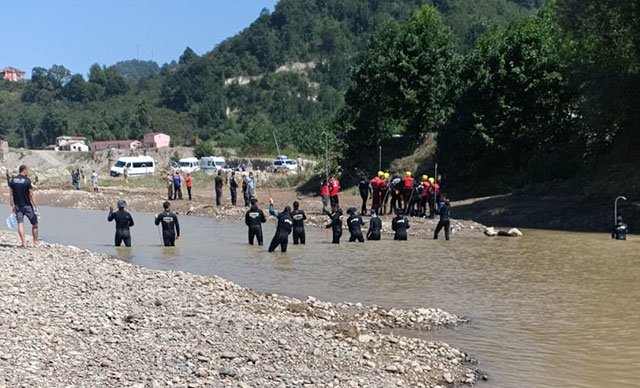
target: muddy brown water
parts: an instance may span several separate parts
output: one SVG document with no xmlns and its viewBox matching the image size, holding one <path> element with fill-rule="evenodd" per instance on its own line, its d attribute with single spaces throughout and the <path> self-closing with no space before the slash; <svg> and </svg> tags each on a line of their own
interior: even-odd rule
<svg viewBox="0 0 640 388">
<path fill-rule="evenodd" d="M 42 239 L 110 254 L 141 266 L 164 270 L 180 270 L 206 275 L 218 275 L 255 290 L 304 298 L 309 295 L 336 302 L 355 301 L 389 307 L 437 307 L 472 319 L 468 325 L 419 334 L 428 338 L 447 342 L 478 358 L 480 369 L 488 373 L 490 380 L 483 386 L 500 387 L 639 387 L 640 380 L 640 239 L 633 235 L 627 242 L 612 242 L 607 234 L 598 234 L 526 230 L 524 239 L 478 237 L 440 241 L 411 239 L 407 242 L 394 242 L 387 236 L 380 242 L 328 244 L 329 234 L 322 229 L 307 228 L 307 246 L 289 246 L 289 253 L 268 254 L 265 247 L 246 245 L 246 230 L 243 223 L 182 216 L 183 238 L 174 249 L 161 247 L 158 229 L 152 224 L 153 214 L 133 213 L 136 224 L 132 230 L 134 246 L 130 249 L 112 247 L 114 224 L 106 222 L 106 212 L 45 208 L 41 222 Z M 271 221 L 265 224 L 265 244 L 269 243 L 276 225 Z"/>
</svg>

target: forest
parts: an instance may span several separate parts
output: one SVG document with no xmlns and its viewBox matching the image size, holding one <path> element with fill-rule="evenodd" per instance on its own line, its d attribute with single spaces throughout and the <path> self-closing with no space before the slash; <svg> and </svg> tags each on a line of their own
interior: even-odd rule
<svg viewBox="0 0 640 388">
<path fill-rule="evenodd" d="M 639 47 L 640 7 L 637 1 L 591 0 L 444 0 L 414 0 L 281 0 L 272 11 L 264 9 L 249 27 L 200 56 L 188 47 L 176 61 L 161 66 L 149 61 L 123 61 L 113 65 L 93 64 L 86 75 L 72 74 L 62 65 L 33 69 L 31 80 L 20 84 L 0 82 L 0 135 L 15 147 L 43 148 L 61 134 L 85 135 L 92 140 L 120 138 L 138 139 L 148 130 L 170 133 L 175 144 L 191 143 L 196 138 L 221 147 L 234 147 L 248 154 L 275 154 L 274 134 L 286 153 L 323 156 L 325 138 L 331 143 L 333 168 L 351 172 L 355 166 L 370 165 L 377 170 L 377 147 L 385 145 L 386 159 L 410 155 L 428 139 L 435 139 L 437 150 L 429 162 L 436 160 L 446 169 L 448 182 L 483 192 L 493 192 L 534 182 L 581 177 L 606 163 L 633 158 L 637 144 Z"/>
</svg>

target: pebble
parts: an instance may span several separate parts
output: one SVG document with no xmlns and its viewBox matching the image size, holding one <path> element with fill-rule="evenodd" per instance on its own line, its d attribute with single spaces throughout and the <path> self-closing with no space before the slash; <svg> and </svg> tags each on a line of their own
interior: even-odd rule
<svg viewBox="0 0 640 388">
<path fill-rule="evenodd" d="M 221 353 L 220 357 L 224 359 L 234 359 L 238 357 L 239 356 L 235 353 L 230 351 L 225 351 Z"/>
</svg>

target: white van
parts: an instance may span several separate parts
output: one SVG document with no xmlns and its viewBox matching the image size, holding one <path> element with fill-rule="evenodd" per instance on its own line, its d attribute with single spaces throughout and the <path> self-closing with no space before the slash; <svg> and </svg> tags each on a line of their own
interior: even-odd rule
<svg viewBox="0 0 640 388">
<path fill-rule="evenodd" d="M 118 159 L 110 169 L 110 176 L 116 177 L 124 174 L 124 169 L 127 168 L 129 176 L 139 176 L 147 174 L 155 174 L 155 163 L 154 159 L 148 156 L 137 156 L 135 157 L 122 157 Z"/>
<path fill-rule="evenodd" d="M 184 173 L 192 173 L 200 170 L 200 163 L 198 159 L 194 157 L 190 157 L 188 158 L 184 158 L 179 160 L 179 169 Z"/>
<path fill-rule="evenodd" d="M 226 162 L 224 157 L 209 156 L 200 158 L 200 169 L 204 171 L 209 173 L 213 173 L 217 172 L 221 170 L 226 166 Z"/>
</svg>

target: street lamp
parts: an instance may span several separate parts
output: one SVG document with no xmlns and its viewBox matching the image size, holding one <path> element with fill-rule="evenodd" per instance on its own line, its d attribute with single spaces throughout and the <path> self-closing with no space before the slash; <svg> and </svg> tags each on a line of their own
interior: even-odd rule
<svg viewBox="0 0 640 388">
<path fill-rule="evenodd" d="M 328 151 L 328 133 L 325 131 L 323 131 L 322 134 L 325 138 L 325 168 L 326 178 L 328 182 L 329 176 L 329 170 Z"/>
<path fill-rule="evenodd" d="M 379 145 L 379 167 L 378 171 L 381 171 L 382 170 L 381 165 L 382 151 L 382 147 L 383 146 Z"/>
<path fill-rule="evenodd" d="M 626 197 L 622 196 L 619 196 L 615 199 L 614 204 L 614 225 L 616 225 L 617 221 L 617 216 L 618 200 L 622 199 L 622 200 L 626 201 L 627 200 Z"/>
</svg>

